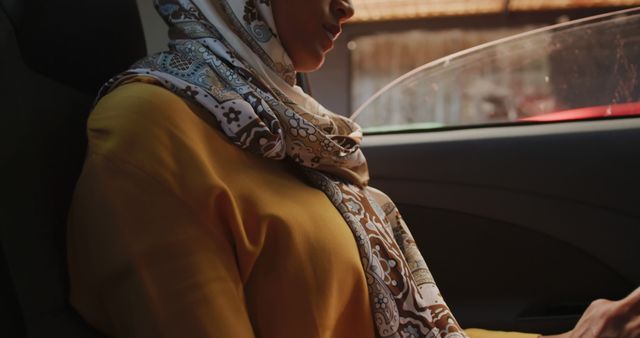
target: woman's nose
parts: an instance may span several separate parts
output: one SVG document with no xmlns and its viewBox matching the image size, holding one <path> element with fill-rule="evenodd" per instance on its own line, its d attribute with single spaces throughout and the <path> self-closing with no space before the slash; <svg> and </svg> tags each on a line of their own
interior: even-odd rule
<svg viewBox="0 0 640 338">
<path fill-rule="evenodd" d="M 354 14 L 354 9 L 351 0 L 337 0 L 333 2 L 333 6 L 332 11 L 334 15 L 339 22 L 344 22 L 351 18 Z"/>
</svg>

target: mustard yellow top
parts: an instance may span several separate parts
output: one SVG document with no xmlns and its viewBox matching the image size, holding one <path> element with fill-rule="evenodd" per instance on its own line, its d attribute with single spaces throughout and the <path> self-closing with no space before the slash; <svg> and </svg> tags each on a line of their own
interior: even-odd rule
<svg viewBox="0 0 640 338">
<path fill-rule="evenodd" d="M 341 216 L 322 192 L 308 186 L 288 162 L 267 160 L 239 149 L 208 123 L 206 114 L 197 113 L 183 100 L 163 88 L 143 83 L 123 85 L 102 99 L 91 114 L 88 124 L 89 144 L 87 158 L 76 189 L 68 223 L 68 249 L 72 304 L 89 323 L 110 337 L 174 337 L 179 338 L 244 337 L 373 338 L 374 334 L 365 278 L 353 236 Z M 520 333 L 508 337 L 528 337 Z"/>
</svg>

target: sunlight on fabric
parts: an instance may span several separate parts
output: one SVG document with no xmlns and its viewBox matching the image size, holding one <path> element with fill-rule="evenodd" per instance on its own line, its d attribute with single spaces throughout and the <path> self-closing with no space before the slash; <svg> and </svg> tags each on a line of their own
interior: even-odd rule
<svg viewBox="0 0 640 338">
<path fill-rule="evenodd" d="M 357 22 L 392 20 L 445 16 L 454 16 L 499 13 L 506 10 L 513 11 L 545 10 L 617 6 L 629 6 L 640 5 L 640 0 L 512 0 L 508 1 L 504 0 L 352 0 L 356 13 L 352 21 Z"/>
</svg>

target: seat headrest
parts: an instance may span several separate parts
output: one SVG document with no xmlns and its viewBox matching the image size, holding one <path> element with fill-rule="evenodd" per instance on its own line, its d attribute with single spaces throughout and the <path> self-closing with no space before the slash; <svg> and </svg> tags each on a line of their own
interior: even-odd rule
<svg viewBox="0 0 640 338">
<path fill-rule="evenodd" d="M 12 0 L 0 0 L 0 5 L 5 11 L 13 24 L 24 63 L 35 72 L 72 87 L 86 94 L 94 95 L 102 84 L 112 76 L 124 70 L 134 61 L 146 55 L 145 40 L 139 15 L 135 0 Z"/>
<path fill-rule="evenodd" d="M 0 10 L 4 10 L 5 16 L 6 14 L 14 27 L 16 22 L 22 15 L 23 5 L 23 1 L 17 0 L 0 0 Z"/>
<path fill-rule="evenodd" d="M 2 105 L 3 130 L 0 143 L 3 174 L 11 179 L 1 188 L 9 203 L 0 204 L 0 223 L 2 227 L 0 250 L 7 265 L 4 274 L 0 265 L 0 283 L 5 287 L 0 295 L 8 294 L 19 302 L 0 306 L 4 319 L 0 319 L 0 337 L 22 337 L 25 331 L 29 337 L 99 337 L 96 331 L 88 326 L 69 304 L 64 240 L 65 226 L 69 203 L 85 154 L 85 121 L 99 87 L 112 76 L 122 71 L 146 54 L 142 29 L 135 0 L 0 0 L 0 79 L 0 101 Z M 7 318 L 15 318 L 9 327 L 3 326 Z"/>
</svg>

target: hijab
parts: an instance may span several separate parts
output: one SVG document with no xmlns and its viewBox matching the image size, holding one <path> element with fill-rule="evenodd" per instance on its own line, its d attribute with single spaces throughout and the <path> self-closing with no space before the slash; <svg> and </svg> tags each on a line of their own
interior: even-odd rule
<svg viewBox="0 0 640 338">
<path fill-rule="evenodd" d="M 271 160 L 289 160 L 295 162 L 310 184 L 323 191 L 345 220 L 354 236 L 365 274 L 373 318 L 377 337 L 466 337 L 445 303 L 411 234 L 396 207 L 385 194 L 367 185 L 369 178 L 366 160 L 359 146 L 362 139 L 361 128 L 348 118 L 330 112 L 295 85 L 295 69 L 279 39 L 269 0 L 155 0 L 155 7 L 169 26 L 169 50 L 142 59 L 126 71 L 109 80 L 101 89 L 98 98 L 102 97 L 118 86 L 131 82 L 145 82 L 162 86 L 214 116 L 216 127 L 234 144 L 242 149 Z"/>
</svg>

